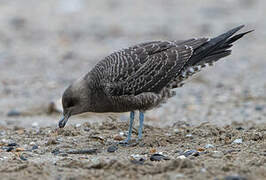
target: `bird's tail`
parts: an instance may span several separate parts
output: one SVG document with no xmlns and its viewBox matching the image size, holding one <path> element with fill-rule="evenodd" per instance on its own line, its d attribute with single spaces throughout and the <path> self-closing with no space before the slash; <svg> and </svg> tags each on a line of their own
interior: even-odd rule
<svg viewBox="0 0 266 180">
<path fill-rule="evenodd" d="M 253 31 L 253 30 L 242 33 L 235 35 L 234 34 L 242 28 L 245 26 L 243 25 L 240 26 L 235 28 L 227 32 L 209 40 L 209 41 L 205 43 L 196 49 L 195 50 L 190 60 L 188 61 L 187 66 L 188 67 L 204 64 L 212 63 L 218 60 L 231 54 L 231 50 L 228 49 L 234 44 L 231 44 L 244 36 L 244 35 Z"/>
<path fill-rule="evenodd" d="M 211 65 L 218 60 L 231 54 L 231 50 L 229 48 L 233 45 L 232 43 L 236 41 L 242 37 L 246 34 L 252 32 L 253 30 L 242 33 L 235 35 L 234 34 L 242 28 L 245 26 L 243 25 L 242 25 L 231 30 L 214 38 L 211 39 L 205 43 L 196 48 L 192 56 L 188 61 L 184 67 L 182 71 L 181 69 L 180 75 L 175 81 L 171 83 L 171 87 L 174 88 L 181 87 L 186 79 L 198 72 L 203 68 L 206 66 Z"/>
</svg>

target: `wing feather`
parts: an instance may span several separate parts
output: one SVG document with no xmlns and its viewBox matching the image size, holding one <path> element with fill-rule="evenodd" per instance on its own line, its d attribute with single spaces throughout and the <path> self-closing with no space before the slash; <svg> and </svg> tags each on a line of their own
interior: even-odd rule
<svg viewBox="0 0 266 180">
<path fill-rule="evenodd" d="M 111 54 L 98 63 L 92 71 L 92 73 L 97 72 L 97 77 L 98 81 L 105 93 L 114 96 L 133 95 L 137 95 L 144 92 L 153 92 L 158 93 L 171 82 L 178 74 L 192 55 L 195 48 L 197 48 L 209 40 L 206 38 L 201 38 L 199 39 L 191 39 L 184 41 L 153 41 L 140 44 L 119 51 Z"/>
</svg>

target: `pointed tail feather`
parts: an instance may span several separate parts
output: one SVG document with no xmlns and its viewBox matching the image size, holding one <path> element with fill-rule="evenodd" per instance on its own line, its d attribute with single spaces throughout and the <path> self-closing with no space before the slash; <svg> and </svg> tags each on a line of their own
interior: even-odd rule
<svg viewBox="0 0 266 180">
<path fill-rule="evenodd" d="M 233 44 L 231 44 L 244 36 L 244 35 L 253 31 L 253 30 L 238 34 L 234 36 L 233 35 L 242 28 L 245 26 L 243 25 L 240 26 L 235 28 L 227 32 L 212 39 L 196 49 L 195 50 L 190 60 L 188 61 L 187 66 L 194 66 L 198 64 L 211 63 L 229 55 L 230 55 L 231 51 L 232 50 L 227 50 L 234 45 Z"/>
</svg>

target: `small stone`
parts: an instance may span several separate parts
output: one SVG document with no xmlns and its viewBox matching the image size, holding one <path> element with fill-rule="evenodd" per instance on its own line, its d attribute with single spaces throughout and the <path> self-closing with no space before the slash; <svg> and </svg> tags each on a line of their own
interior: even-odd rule
<svg viewBox="0 0 266 180">
<path fill-rule="evenodd" d="M 82 125 L 80 124 L 76 124 L 75 127 L 78 128 Z"/>
<path fill-rule="evenodd" d="M 231 143 L 236 144 L 242 144 L 243 142 L 243 140 L 241 139 L 236 139 Z"/>
<path fill-rule="evenodd" d="M 155 150 L 157 149 L 154 148 L 150 149 L 149 153 L 150 151 L 150 154 L 153 154 L 157 151 Z"/>
<path fill-rule="evenodd" d="M 55 139 L 49 139 L 46 144 L 47 146 L 52 145 L 58 144 L 57 143 Z"/>
<path fill-rule="evenodd" d="M 120 141 L 124 140 L 122 139 L 124 138 L 119 135 L 116 135 L 114 138 L 114 140 Z"/>
<path fill-rule="evenodd" d="M 220 151 L 213 151 L 211 154 L 212 157 L 215 158 L 220 158 L 224 156 L 224 154 Z"/>
<path fill-rule="evenodd" d="M 6 150 L 6 152 L 11 152 L 14 148 L 12 145 L 10 148 L 9 146 Z"/>
<path fill-rule="evenodd" d="M 121 136 L 125 136 L 125 133 L 121 131 L 122 132 L 119 132 L 120 137 Z"/>
<path fill-rule="evenodd" d="M 174 133 L 176 134 L 180 133 L 179 129 L 174 129 Z"/>
<path fill-rule="evenodd" d="M 22 114 L 18 111 L 13 109 L 14 110 L 10 110 L 7 114 L 7 116 L 11 117 L 14 116 L 19 116 Z"/>
<path fill-rule="evenodd" d="M 21 160 L 26 161 L 28 159 L 26 158 L 22 155 L 19 156 Z"/>
<path fill-rule="evenodd" d="M 206 151 L 205 150 L 204 148 L 198 148 L 197 151 L 202 152 Z"/>
<path fill-rule="evenodd" d="M 86 127 L 85 126 L 84 131 L 89 132 L 90 130 L 90 128 L 89 127 Z"/>
<path fill-rule="evenodd" d="M 13 143 L 9 143 L 8 146 L 17 146 L 17 145 L 14 141 Z"/>
<path fill-rule="evenodd" d="M 28 144 L 32 146 L 35 145 L 37 144 L 34 142 L 31 142 Z"/>
<path fill-rule="evenodd" d="M 115 152 L 118 148 L 117 146 L 113 145 L 109 147 L 108 146 L 107 152 L 111 153 Z"/>
<path fill-rule="evenodd" d="M 91 160 L 91 161 L 93 165 L 93 166 L 98 165 L 101 163 L 100 159 L 97 157 L 93 157 Z"/>
<path fill-rule="evenodd" d="M 33 128 L 36 128 L 40 125 L 36 122 L 33 122 L 32 125 Z"/>
<path fill-rule="evenodd" d="M 170 160 L 170 158 L 165 156 L 161 154 L 153 154 L 150 158 L 151 161 L 157 161 L 166 160 Z"/>
<path fill-rule="evenodd" d="M 135 162 L 138 161 L 143 161 L 144 162 L 147 158 L 144 156 L 137 154 L 132 154 L 131 157 L 131 162 L 134 161 L 135 159 Z M 133 163 L 134 163 L 134 162 L 133 162 Z"/>
<path fill-rule="evenodd" d="M 38 146 L 37 145 L 33 145 L 31 150 L 39 149 L 38 148 Z"/>
<path fill-rule="evenodd" d="M 55 155 L 61 154 L 60 153 L 59 149 L 55 149 L 50 152 Z"/>
<path fill-rule="evenodd" d="M 244 128 L 240 126 L 241 127 L 237 127 L 236 130 L 244 130 Z"/>
<path fill-rule="evenodd" d="M 23 129 L 18 130 L 15 132 L 18 132 L 16 133 L 20 135 L 25 133 L 25 130 Z"/>
<path fill-rule="evenodd" d="M 185 151 L 182 155 L 185 155 L 183 156 L 187 157 L 196 153 L 198 152 L 195 150 L 187 150 L 189 151 Z"/>
<path fill-rule="evenodd" d="M 256 111 L 262 111 L 264 107 L 260 105 L 257 105 L 255 108 Z"/>
<path fill-rule="evenodd" d="M 130 161 L 131 163 L 139 165 L 143 165 L 145 161 L 145 159 L 143 158 L 138 159 L 140 160 L 132 159 Z"/>
<path fill-rule="evenodd" d="M 184 137 L 187 137 L 192 138 L 194 136 L 192 134 L 188 134 Z"/>
<path fill-rule="evenodd" d="M 16 148 L 15 152 L 16 150 L 16 152 L 25 151 L 25 149 L 21 148 L 17 147 L 19 148 Z"/>
<path fill-rule="evenodd" d="M 240 176 L 236 175 L 237 176 L 227 176 L 223 179 L 226 180 L 248 180 L 244 177 Z"/>
<path fill-rule="evenodd" d="M 207 150 L 209 148 L 213 148 L 215 147 L 211 144 L 207 144 L 204 146 Z"/>
<path fill-rule="evenodd" d="M 206 172 L 207 171 L 206 168 L 201 168 L 200 171 L 202 172 Z"/>
<path fill-rule="evenodd" d="M 180 159 L 186 159 L 186 156 L 182 155 L 181 155 L 176 158 Z"/>
</svg>

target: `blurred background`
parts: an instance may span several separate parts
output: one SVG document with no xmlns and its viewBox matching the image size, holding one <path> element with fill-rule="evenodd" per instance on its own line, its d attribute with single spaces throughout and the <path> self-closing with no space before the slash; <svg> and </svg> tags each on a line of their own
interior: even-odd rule
<svg viewBox="0 0 266 180">
<path fill-rule="evenodd" d="M 182 88 L 176 90 L 177 95 L 160 108 L 147 113 L 146 124 L 150 124 L 164 126 L 182 122 L 195 124 L 205 122 L 221 125 L 235 123 L 260 123 L 266 120 L 266 96 L 265 92 L 266 84 L 265 78 L 266 70 L 266 29 L 265 12 L 266 1 L 254 0 L 189 0 L 183 1 L 179 0 L 171 1 L 160 0 L 130 1 L 103 0 L 99 1 L 91 0 L 48 0 L 44 1 L 28 0 L 0 0 L 0 125 L 7 126 L 21 126 L 25 127 L 57 125 L 60 114 L 53 111 L 60 111 L 59 99 L 67 86 L 77 78 L 87 72 L 100 60 L 114 51 L 142 42 L 153 40 L 180 40 L 204 36 L 210 37 L 218 35 L 234 27 L 245 24 L 243 31 L 255 29 L 253 33 L 249 34 L 235 44 L 232 55 L 216 63 L 214 67 L 204 70 Z M 101 117 L 72 117 L 69 123 L 95 122 L 105 119 Z M 124 115 L 120 119 L 127 120 L 128 116 Z"/>
</svg>

